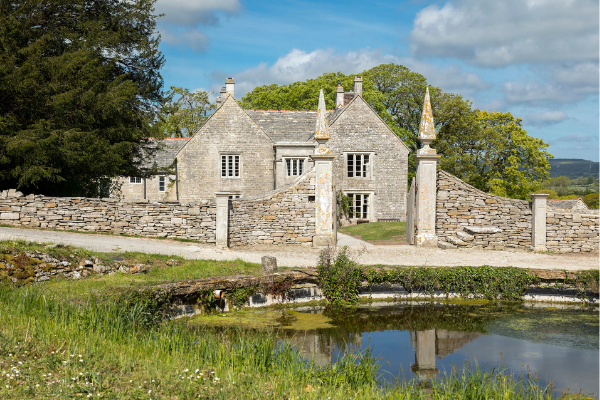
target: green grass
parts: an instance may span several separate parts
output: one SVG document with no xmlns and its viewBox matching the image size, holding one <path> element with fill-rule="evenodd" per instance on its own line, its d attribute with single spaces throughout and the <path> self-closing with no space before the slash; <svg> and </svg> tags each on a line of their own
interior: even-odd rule
<svg viewBox="0 0 600 400">
<path fill-rule="evenodd" d="M 370 223 L 366 223 L 354 225 L 346 227 L 338 228 L 338 231 L 342 233 L 357 237 L 368 242 L 395 241 L 406 241 L 406 222 L 372 222 Z"/>
<path fill-rule="evenodd" d="M 329 367 L 319 367 L 304 360 L 292 346 L 278 340 L 274 332 L 189 327 L 185 320 L 160 322 L 160 310 L 151 298 L 138 297 L 133 301 L 128 297 L 102 299 L 92 296 L 75 304 L 45 293 L 37 286 L 14 288 L 0 284 L 0 399 L 89 398 L 116 399 L 331 399 L 552 399 L 551 388 L 542 388 L 533 381 L 520 382 L 501 369 L 488 374 L 477 368 L 461 373 L 453 373 L 444 380 L 435 381 L 425 386 L 410 382 L 384 391 L 376 383 L 378 365 L 369 353 L 346 356 Z"/>
<path fill-rule="evenodd" d="M 147 274 L 130 274 L 116 273 L 111 275 L 93 276 L 77 281 L 57 278 L 43 283 L 44 291 L 59 295 L 63 298 L 81 298 L 93 294 L 113 293 L 131 289 L 166 283 L 220 276 L 243 275 L 257 276 L 261 274 L 261 265 L 240 260 L 227 261 L 205 260 L 186 260 L 181 257 L 133 252 L 99 253 L 71 246 L 57 245 L 46 245 L 17 240 L 17 241 L 0 241 L 0 255 L 13 252 L 38 251 L 49 254 L 57 259 L 68 260 L 74 263 L 94 257 L 100 258 L 105 265 L 115 264 L 114 258 L 121 258 L 129 264 L 145 264 L 152 267 Z"/>
</svg>

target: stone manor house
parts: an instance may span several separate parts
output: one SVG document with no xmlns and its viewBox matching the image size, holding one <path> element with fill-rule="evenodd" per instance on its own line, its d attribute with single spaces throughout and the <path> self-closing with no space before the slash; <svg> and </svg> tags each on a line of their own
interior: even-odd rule
<svg viewBox="0 0 600 400">
<path fill-rule="evenodd" d="M 289 185 L 314 167 L 312 156 L 318 144 L 314 138 L 318 111 L 253 110 L 243 109 L 234 98 L 234 79 L 228 78 L 217 102 L 217 109 L 191 138 L 164 139 L 164 148 L 145 163 L 162 167 L 171 167 L 172 175 L 158 175 L 151 178 L 129 177 L 120 179 L 120 191 L 112 195 L 128 201 L 163 201 L 187 203 L 215 197 L 215 192 L 229 192 L 232 198 L 246 198 L 260 195 Z M 362 97 L 362 77 L 355 77 L 354 92 L 347 92 L 339 85 L 336 91 L 336 109 L 327 111 L 327 120 L 330 137 L 326 145 L 333 153 L 333 183 L 336 191 L 341 191 L 350 197 L 354 218 L 371 221 L 386 220 L 406 220 L 408 158 L 409 150 Z"/>
</svg>

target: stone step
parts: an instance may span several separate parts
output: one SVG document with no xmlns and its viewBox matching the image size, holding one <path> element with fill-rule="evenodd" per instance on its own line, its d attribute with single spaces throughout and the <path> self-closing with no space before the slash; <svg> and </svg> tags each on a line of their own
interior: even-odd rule
<svg viewBox="0 0 600 400">
<path fill-rule="evenodd" d="M 438 247 L 444 249 L 456 249 L 457 247 L 449 243 L 439 240 L 438 241 Z"/>
<path fill-rule="evenodd" d="M 469 234 L 465 232 L 460 231 L 455 234 L 461 239 L 465 241 L 472 241 L 474 240 L 474 236 Z"/>
<path fill-rule="evenodd" d="M 464 226 L 463 229 L 468 232 L 472 234 L 487 234 L 498 233 L 502 232 L 502 229 L 496 227 L 488 226 Z"/>
<path fill-rule="evenodd" d="M 450 237 L 445 237 L 447 238 L 445 239 L 454 245 L 459 246 L 466 246 L 467 244 L 467 243 L 460 239 L 452 236 L 448 236 Z"/>
</svg>

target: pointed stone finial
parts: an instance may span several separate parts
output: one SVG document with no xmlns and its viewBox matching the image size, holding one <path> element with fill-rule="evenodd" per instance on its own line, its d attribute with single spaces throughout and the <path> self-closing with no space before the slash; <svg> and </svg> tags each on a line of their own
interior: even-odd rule
<svg viewBox="0 0 600 400">
<path fill-rule="evenodd" d="M 319 98 L 317 114 L 315 134 L 315 139 L 329 139 L 330 137 L 329 129 L 328 124 L 326 117 L 326 108 L 323 90 L 320 90 Z"/>
<path fill-rule="evenodd" d="M 326 117 L 326 108 L 323 90 L 321 88 L 319 96 L 315 133 L 315 139 L 318 143 L 318 147 L 314 149 L 316 155 L 326 155 L 331 154 L 331 150 L 325 146 L 325 142 L 330 139 L 330 135 L 327 118 Z"/>
<path fill-rule="evenodd" d="M 435 131 L 429 92 L 427 87 L 425 96 L 424 103 L 420 125 L 419 132 L 419 138 L 423 143 L 423 139 L 431 139 L 431 141 L 435 139 Z"/>
<path fill-rule="evenodd" d="M 427 87 L 426 91 L 420 125 L 418 137 L 420 142 L 424 145 L 421 149 L 417 150 L 417 154 L 426 155 L 436 155 L 436 150 L 429 147 L 430 143 L 436 138 L 434 121 L 432 111 L 430 100 L 429 91 Z"/>
</svg>

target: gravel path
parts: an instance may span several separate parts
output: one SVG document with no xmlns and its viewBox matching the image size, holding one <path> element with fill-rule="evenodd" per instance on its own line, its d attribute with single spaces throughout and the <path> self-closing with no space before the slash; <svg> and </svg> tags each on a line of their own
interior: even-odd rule
<svg viewBox="0 0 600 400">
<path fill-rule="evenodd" d="M 69 244 L 100 252 L 113 252 L 132 251 L 182 256 L 187 259 L 241 260 L 259 263 L 262 256 L 267 254 L 277 256 L 278 266 L 299 267 L 308 267 L 317 265 L 320 250 L 311 247 L 299 246 L 269 246 L 229 249 L 220 249 L 212 245 L 198 244 L 167 240 L 102 235 L 0 227 L 0 240 L 21 239 L 36 242 Z M 481 265 L 504 266 L 513 266 L 523 268 L 558 269 L 571 270 L 594 269 L 599 267 L 599 255 L 597 251 L 592 253 L 569 253 L 565 254 L 537 253 L 522 251 L 500 251 L 467 249 L 445 250 L 434 248 L 422 248 L 414 246 L 390 246 L 372 245 L 351 237 L 338 233 L 338 246 L 346 245 L 354 259 L 362 264 L 402 265 L 421 266 L 477 266 Z"/>
</svg>

